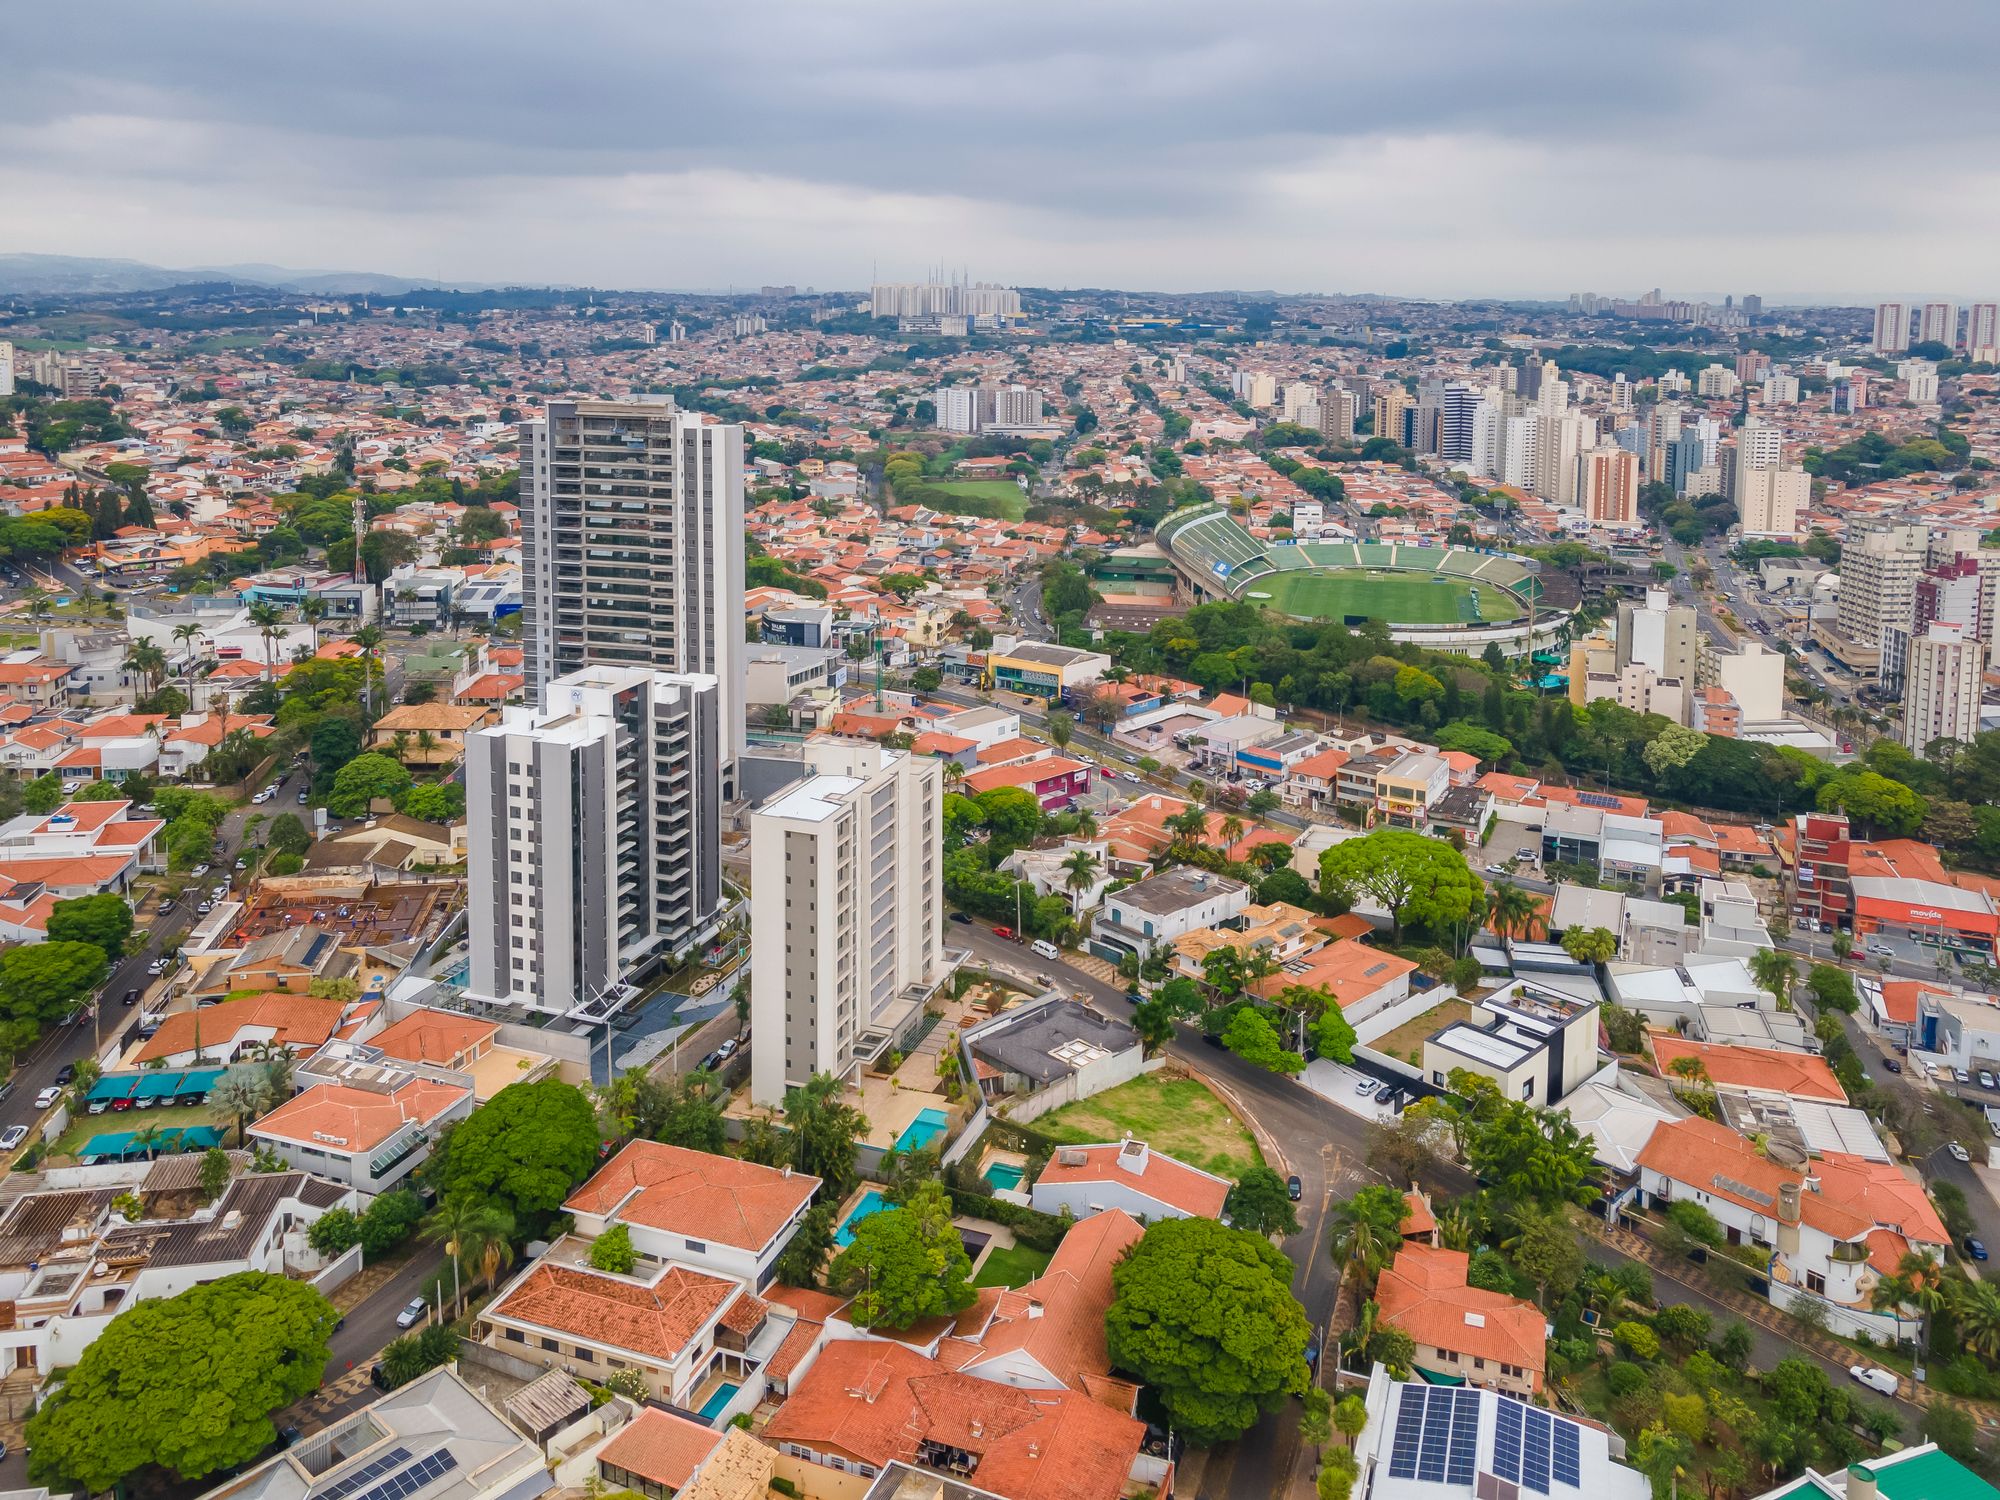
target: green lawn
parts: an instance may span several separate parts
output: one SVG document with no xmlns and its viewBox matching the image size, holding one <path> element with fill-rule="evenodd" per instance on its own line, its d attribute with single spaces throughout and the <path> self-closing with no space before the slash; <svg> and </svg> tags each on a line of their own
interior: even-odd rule
<svg viewBox="0 0 2000 1500">
<path fill-rule="evenodd" d="M 1282 613 L 1301 618 L 1340 618 L 1348 615 L 1382 619 L 1394 624 L 1451 624 L 1473 622 L 1510 623 L 1525 613 L 1518 600 L 1501 588 L 1435 574 L 1349 571 L 1319 572 L 1292 569 L 1253 580 L 1250 591 L 1269 595 L 1268 605 Z M 1471 607 L 1475 592 L 1479 603 L 1476 616 Z"/>
<path fill-rule="evenodd" d="M 958 480 L 927 482 L 926 487 L 949 494 L 1003 504 L 1008 519 L 1021 519 L 1029 502 L 1018 485 L 1010 480 Z"/>
<path fill-rule="evenodd" d="M 1064 1143 L 1087 1144 L 1118 1141 L 1125 1132 L 1182 1161 L 1233 1180 L 1250 1167 L 1262 1164 L 1262 1156 L 1252 1135 L 1221 1100 L 1203 1084 L 1191 1078 L 1168 1078 L 1154 1073 L 1055 1111 L 1036 1121 L 1034 1127 Z"/>
<path fill-rule="evenodd" d="M 108 1112 L 98 1115 L 79 1114 L 51 1148 L 50 1156 L 73 1157 L 80 1148 L 98 1135 L 141 1131 L 148 1128 L 181 1129 L 198 1126 L 223 1126 L 226 1134 L 233 1132 L 233 1122 L 225 1123 L 204 1105 L 182 1107 L 157 1107 L 145 1110 L 132 1109 L 122 1112 Z"/>
<path fill-rule="evenodd" d="M 1035 1279 L 1045 1271 L 1052 1258 L 1050 1254 L 1021 1246 L 996 1248 L 990 1252 L 973 1281 L 973 1285 L 979 1287 L 997 1286 L 1017 1287 Z"/>
</svg>

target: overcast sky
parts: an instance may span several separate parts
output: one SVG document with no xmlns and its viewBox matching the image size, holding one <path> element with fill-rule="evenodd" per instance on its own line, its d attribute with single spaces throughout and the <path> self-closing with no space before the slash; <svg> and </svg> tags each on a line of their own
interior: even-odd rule
<svg viewBox="0 0 2000 1500">
<path fill-rule="evenodd" d="M 0 157 L 0 250 L 127 257 L 173 266 L 254 262 L 475 280 L 698 288 L 778 282 L 850 288 L 948 265 L 1000 283 L 1182 290 L 1234 287 L 1448 296 L 1761 292 L 1770 300 L 2000 295 L 2000 91 L 1992 86 L 2000 6 L 1981 0 L 1884 7 L 1833 0 L 1525 0 L 1023 1 L 985 7 L 858 0 L 577 0 L 565 5 L 423 0 L 269 4 L 269 0 L 93 0 L 11 10 Z"/>
</svg>

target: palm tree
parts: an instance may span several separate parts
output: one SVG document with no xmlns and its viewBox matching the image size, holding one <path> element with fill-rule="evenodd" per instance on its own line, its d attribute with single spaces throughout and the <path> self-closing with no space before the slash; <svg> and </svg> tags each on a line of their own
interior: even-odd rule
<svg viewBox="0 0 2000 1500">
<path fill-rule="evenodd" d="M 216 1081 L 207 1098 L 207 1108 L 222 1120 L 235 1123 L 239 1147 L 244 1142 L 247 1123 L 272 1107 L 276 1095 L 271 1072 L 266 1068 L 237 1066 L 229 1069 Z"/>
<path fill-rule="evenodd" d="M 1954 1318 L 1960 1338 L 1972 1352 L 1990 1361 L 2000 1356 L 2000 1283 L 1985 1281 L 1955 1283 L 1950 1299 Z"/>
<path fill-rule="evenodd" d="M 174 640 L 184 646 L 183 676 L 191 676 L 195 652 L 193 643 L 203 638 L 204 632 L 200 625 L 192 622 L 188 622 L 174 627 L 172 633 Z"/>
<path fill-rule="evenodd" d="M 946 789 L 953 789 L 962 783 L 965 772 L 964 765 L 954 760 L 945 760 L 942 770 L 942 779 Z"/>
<path fill-rule="evenodd" d="M 1099 861 L 1096 855 L 1087 849 L 1078 849 L 1063 861 L 1062 867 L 1066 874 L 1065 886 L 1072 894 L 1072 910 L 1080 911 L 1078 904 L 1081 894 L 1095 883 L 1096 873 Z"/>
<path fill-rule="evenodd" d="M 1446 1205 L 1435 1216 L 1441 1242 L 1447 1248 L 1469 1252 L 1478 1243 L 1481 1230 L 1480 1216 L 1470 1201 L 1461 1200 Z"/>
<path fill-rule="evenodd" d="M 300 616 L 311 628 L 312 652 L 317 655 L 318 646 L 319 623 L 328 613 L 329 606 L 325 599 L 317 597 L 307 597 L 300 605 Z"/>
<path fill-rule="evenodd" d="M 1207 832 L 1207 814 L 1197 805 L 1190 803 L 1181 811 L 1166 820 L 1164 826 L 1167 831 L 1177 836 L 1193 840 L 1200 840 Z"/>
<path fill-rule="evenodd" d="M 275 678 L 275 644 L 282 637 L 283 614 L 277 606 L 267 601 L 259 601 L 251 606 L 248 612 L 249 622 L 257 627 L 264 642 L 268 678 Z"/>
<path fill-rule="evenodd" d="M 366 710 L 371 722 L 373 718 L 373 683 L 377 655 L 384 640 L 383 630 L 373 625 L 365 625 L 353 633 L 350 639 L 360 648 L 364 666 Z"/>
<path fill-rule="evenodd" d="M 1240 817 L 1232 813 L 1224 816 L 1219 823 L 1219 832 L 1221 845 L 1225 852 L 1232 850 L 1243 835 L 1245 825 Z"/>
<path fill-rule="evenodd" d="M 149 697 L 168 667 L 167 657 L 154 641 L 141 639 L 133 644 L 122 664 L 123 668 L 137 676 Z"/>
<path fill-rule="evenodd" d="M 1749 964 L 1753 979 L 1759 987 L 1772 994 L 1779 1010 L 1788 1012 L 1791 1008 L 1790 990 L 1796 975 L 1796 962 L 1790 954 L 1776 949 L 1763 949 L 1752 955 Z"/>
<path fill-rule="evenodd" d="M 425 1239 L 442 1242 L 453 1267 L 453 1306 L 456 1311 L 461 1295 L 460 1270 L 478 1263 L 488 1280 L 512 1260 L 514 1220 L 503 1208 L 459 1195 L 445 1197 L 425 1222 L 421 1232 Z"/>
<path fill-rule="evenodd" d="M 1530 892 L 1509 882 L 1495 883 L 1488 894 L 1488 914 L 1493 929 L 1499 937 L 1519 936 L 1527 931 L 1538 910 L 1538 903 Z"/>
</svg>

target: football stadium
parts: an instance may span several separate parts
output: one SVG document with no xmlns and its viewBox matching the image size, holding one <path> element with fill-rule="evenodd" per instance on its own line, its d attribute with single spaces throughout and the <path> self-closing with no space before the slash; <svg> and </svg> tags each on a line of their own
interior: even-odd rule
<svg viewBox="0 0 2000 1500">
<path fill-rule="evenodd" d="M 1199 507 L 1166 518 L 1157 533 L 1189 602 L 1228 600 L 1255 604 L 1301 620 L 1336 620 L 1353 626 L 1374 618 L 1387 623 L 1392 639 L 1478 655 L 1492 641 L 1511 655 L 1549 644 L 1575 601 L 1550 598 L 1550 582 L 1566 593 L 1567 579 L 1545 580 L 1535 560 L 1478 549 L 1361 542 L 1265 542 L 1253 537 L 1222 507 Z"/>
</svg>

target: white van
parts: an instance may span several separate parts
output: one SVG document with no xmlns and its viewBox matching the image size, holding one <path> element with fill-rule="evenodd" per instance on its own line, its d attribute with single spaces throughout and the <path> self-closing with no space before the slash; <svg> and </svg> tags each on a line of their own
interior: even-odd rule
<svg viewBox="0 0 2000 1500">
<path fill-rule="evenodd" d="M 1059 951 L 1053 943 L 1047 940 L 1036 940 L 1031 943 L 1031 951 L 1037 955 L 1052 960 L 1059 959 Z"/>
</svg>

